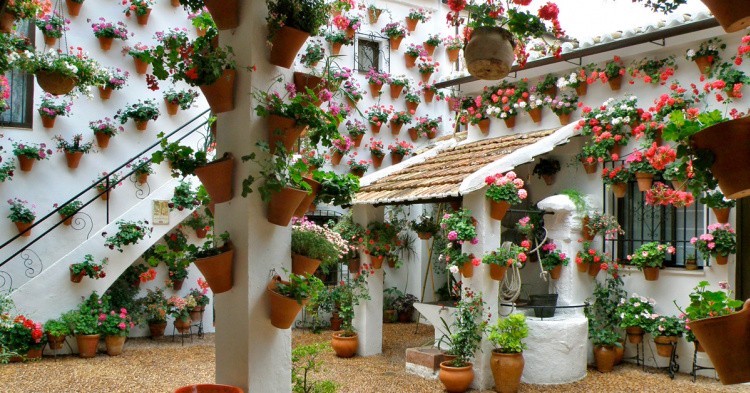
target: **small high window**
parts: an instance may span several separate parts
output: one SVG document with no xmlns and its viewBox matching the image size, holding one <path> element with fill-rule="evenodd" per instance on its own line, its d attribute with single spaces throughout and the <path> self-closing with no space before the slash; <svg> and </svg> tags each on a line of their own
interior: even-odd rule
<svg viewBox="0 0 750 393">
<path fill-rule="evenodd" d="M 380 43 L 377 41 L 359 38 L 357 42 L 357 70 L 361 72 L 367 72 L 372 68 L 381 73 L 380 54 Z"/>
<path fill-rule="evenodd" d="M 16 70 L 11 70 L 5 73 L 10 89 L 10 96 L 8 100 L 9 108 L 0 114 L 0 126 L 24 128 L 32 128 L 33 108 L 34 77 L 22 71 Z M 17 34 L 28 37 L 34 43 L 34 24 L 27 20 L 17 22 Z"/>
</svg>

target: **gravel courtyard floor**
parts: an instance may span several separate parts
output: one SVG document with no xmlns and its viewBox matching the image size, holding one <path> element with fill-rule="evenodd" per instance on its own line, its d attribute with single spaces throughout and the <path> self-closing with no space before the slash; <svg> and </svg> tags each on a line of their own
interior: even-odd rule
<svg viewBox="0 0 750 393">
<path fill-rule="evenodd" d="M 94 359 L 82 359 L 70 356 L 46 357 L 41 361 L 32 363 L 0 365 L 0 392 L 78 392 L 82 393 L 121 392 L 171 392 L 179 386 L 213 382 L 215 357 L 213 335 L 208 335 L 204 338 L 186 342 L 184 346 L 167 338 L 163 340 L 137 339 L 129 340 L 123 354 L 117 358 L 101 353 Z M 414 334 L 415 324 L 386 324 L 384 328 L 384 351 L 383 355 L 364 358 L 338 359 L 330 352 L 322 354 L 319 359 L 323 364 L 323 370 L 316 375 L 316 379 L 329 379 L 337 382 L 341 393 L 421 393 L 443 393 L 441 382 L 426 380 L 404 372 L 404 354 L 406 348 L 419 346 L 430 342 L 433 336 L 432 328 L 421 324 L 418 334 Z M 522 385 L 521 392 L 741 392 L 750 392 L 750 386 L 723 386 L 716 380 L 701 377 L 695 384 L 687 374 L 679 374 L 673 381 L 661 371 L 644 372 L 632 365 L 622 365 L 612 373 L 602 374 L 590 368 L 584 380 L 571 384 L 554 386 Z M 329 340 L 330 331 L 317 335 L 306 331 L 294 330 L 293 339 L 294 346 Z"/>
</svg>

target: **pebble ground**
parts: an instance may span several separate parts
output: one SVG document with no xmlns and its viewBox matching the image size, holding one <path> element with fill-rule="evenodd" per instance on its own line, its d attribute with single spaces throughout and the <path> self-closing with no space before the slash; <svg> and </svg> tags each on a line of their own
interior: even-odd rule
<svg viewBox="0 0 750 393">
<path fill-rule="evenodd" d="M 202 339 L 194 338 L 192 342 L 187 341 L 182 346 L 179 340 L 173 343 L 170 338 L 155 341 L 148 339 L 129 339 L 122 356 L 110 357 L 103 353 L 92 359 L 82 359 L 72 356 L 46 357 L 41 361 L 31 363 L 0 365 L 0 392 L 79 393 L 125 392 L 142 393 L 168 393 L 183 385 L 213 382 L 215 362 L 213 335 L 207 335 Z M 382 355 L 363 358 L 339 359 L 331 352 L 323 353 L 318 359 L 323 362 L 322 371 L 315 375 L 315 379 L 330 379 L 339 384 L 339 393 L 444 393 L 440 381 L 427 380 L 404 372 L 404 356 L 406 348 L 429 344 L 433 336 L 432 327 L 420 325 L 415 334 L 415 324 L 385 324 Z M 632 365 L 620 365 L 613 373 L 602 374 L 590 368 L 587 377 L 576 383 L 554 386 L 522 385 L 520 392 L 652 392 L 657 393 L 680 392 L 741 392 L 750 393 L 750 385 L 723 386 L 715 379 L 701 378 L 694 384 L 688 374 L 679 374 L 673 381 L 663 372 L 654 369 L 646 372 Z M 293 334 L 294 346 L 330 340 L 330 331 L 319 335 L 296 329 Z M 487 390 L 480 393 L 491 393 Z"/>
</svg>

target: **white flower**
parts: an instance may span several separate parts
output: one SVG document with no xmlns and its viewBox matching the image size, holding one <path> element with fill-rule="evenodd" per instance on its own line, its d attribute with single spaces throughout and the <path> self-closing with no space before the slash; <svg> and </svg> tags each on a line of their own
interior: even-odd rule
<svg viewBox="0 0 750 393">
<path fill-rule="evenodd" d="M 453 265 L 452 264 L 449 268 L 450 272 L 454 274 L 458 273 L 459 269 L 457 266 Z"/>
<path fill-rule="evenodd" d="M 686 54 L 688 58 L 693 58 L 695 55 L 695 51 L 693 49 L 689 49 Z"/>
</svg>

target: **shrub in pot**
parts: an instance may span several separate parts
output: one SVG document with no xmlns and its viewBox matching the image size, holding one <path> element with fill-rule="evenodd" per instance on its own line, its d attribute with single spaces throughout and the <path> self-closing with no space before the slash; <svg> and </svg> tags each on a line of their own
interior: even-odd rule
<svg viewBox="0 0 750 393">
<path fill-rule="evenodd" d="M 367 282 L 367 277 L 375 273 L 368 264 L 363 264 L 358 272 L 351 276 L 346 280 L 339 283 L 339 314 L 342 319 L 342 331 L 332 333 L 332 339 L 331 344 L 337 356 L 344 358 L 353 357 L 356 353 L 358 345 L 358 337 L 353 326 L 354 312 L 354 307 L 360 304 L 361 301 L 370 300 Z"/>
<path fill-rule="evenodd" d="M 474 380 L 473 364 L 470 362 L 480 345 L 482 337 L 483 316 L 484 304 L 480 295 L 476 294 L 469 288 L 465 288 L 464 295 L 458 303 L 454 321 L 449 327 L 442 317 L 441 320 L 449 335 L 442 337 L 439 341 L 438 346 L 444 342 L 450 345 L 449 354 L 455 356 L 452 360 L 445 361 L 440 364 L 439 378 L 449 393 L 460 393 L 466 391 Z"/>
<path fill-rule="evenodd" d="M 524 366 L 524 360 L 522 352 L 526 347 L 522 340 L 528 336 L 528 329 L 525 316 L 519 313 L 512 313 L 508 317 L 498 319 L 497 323 L 489 327 L 487 338 L 495 347 L 492 352 L 491 367 L 495 383 L 495 391 L 505 393 L 517 392 L 519 388 Z"/>
<path fill-rule="evenodd" d="M 138 300 L 143 310 L 143 316 L 149 327 L 152 339 L 153 338 L 163 337 L 167 322 L 167 318 L 168 302 L 163 289 L 158 287 L 154 289 L 147 289 L 147 294 L 142 298 Z"/>
<path fill-rule="evenodd" d="M 56 350 L 62 349 L 65 337 L 71 334 L 71 331 L 67 323 L 61 318 L 57 319 L 52 319 L 45 322 L 44 327 L 44 331 L 47 336 L 47 341 L 51 350 Z"/>
<path fill-rule="evenodd" d="M 616 359 L 616 347 L 620 346 L 620 336 L 616 331 L 617 326 L 621 323 L 620 314 L 616 312 L 618 306 L 626 294 L 623 288 L 624 284 L 618 270 L 619 265 L 612 263 L 607 266 L 604 284 L 597 280 L 594 291 L 594 300 L 587 300 L 588 304 L 584 309 L 584 313 L 588 319 L 588 335 L 595 345 L 594 352 L 598 371 L 603 372 L 608 372 L 612 370 Z"/>
<path fill-rule="evenodd" d="M 411 322 L 413 316 L 414 306 L 413 306 L 418 300 L 418 298 L 412 294 L 406 293 L 401 293 L 393 302 L 393 309 L 397 312 L 399 321 L 403 323 Z"/>
<path fill-rule="evenodd" d="M 650 316 L 654 314 L 654 300 L 633 293 L 627 300 L 623 299 L 618 305 L 614 312 L 620 316 L 619 326 L 626 330 L 629 342 L 636 344 L 641 343 L 643 338 L 644 332 L 652 329 L 652 321 Z"/>
</svg>

